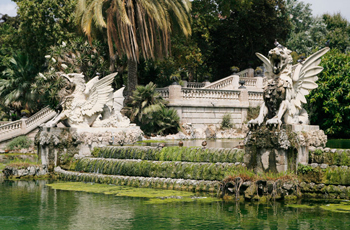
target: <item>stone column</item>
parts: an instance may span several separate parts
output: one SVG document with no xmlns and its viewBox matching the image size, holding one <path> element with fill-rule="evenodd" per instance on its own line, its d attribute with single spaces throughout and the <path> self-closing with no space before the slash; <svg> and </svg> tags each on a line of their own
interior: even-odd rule
<svg viewBox="0 0 350 230">
<path fill-rule="evenodd" d="M 248 68 L 247 71 L 248 71 L 247 76 L 248 77 L 252 78 L 253 76 L 254 78 L 254 69 L 252 68 Z"/>
<path fill-rule="evenodd" d="M 249 98 L 248 91 L 245 87 L 245 89 L 239 89 L 240 93 L 239 98 L 240 104 L 243 106 L 249 106 Z"/>
<path fill-rule="evenodd" d="M 258 90 L 262 90 L 263 88 L 263 78 L 261 77 L 257 77 L 256 80 L 256 87 Z"/>
<path fill-rule="evenodd" d="M 233 78 L 232 83 L 232 90 L 237 90 L 239 87 L 240 86 L 239 81 L 239 76 L 237 75 L 232 75 Z"/>
<path fill-rule="evenodd" d="M 182 100 L 181 86 L 179 85 L 170 85 L 169 88 L 169 104 L 173 104 L 179 101 L 180 100 Z"/>
</svg>

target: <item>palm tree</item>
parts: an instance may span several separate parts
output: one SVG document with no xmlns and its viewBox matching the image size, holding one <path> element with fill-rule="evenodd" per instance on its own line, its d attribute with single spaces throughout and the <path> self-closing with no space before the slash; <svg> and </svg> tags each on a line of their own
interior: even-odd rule
<svg viewBox="0 0 350 230">
<path fill-rule="evenodd" d="M 28 55 L 24 54 L 15 54 L 7 65 L 7 68 L 3 71 L 2 76 L 0 80 L 0 102 L 5 106 L 14 108 L 18 110 L 23 109 L 23 108 L 32 111 L 36 108 L 38 104 L 36 100 L 37 99 L 36 95 L 31 92 L 31 86 L 34 81 L 37 71 L 34 66 L 30 61 Z"/>
<path fill-rule="evenodd" d="M 166 102 L 155 89 L 156 89 L 156 85 L 152 82 L 151 82 L 145 86 L 137 86 L 135 91 L 133 92 L 133 96 L 131 96 L 132 102 L 131 100 L 132 108 L 131 120 L 135 122 L 140 125 L 144 123 L 148 123 L 149 122 L 152 115 L 154 113 L 162 109 L 164 106 Z"/>
<path fill-rule="evenodd" d="M 114 63 L 116 59 L 116 55 L 126 55 L 128 60 L 128 94 L 135 89 L 137 84 L 137 62 L 139 61 L 140 51 L 146 59 L 161 58 L 168 55 L 170 50 L 170 33 L 175 29 L 182 31 L 187 36 L 191 34 L 190 19 L 190 4 L 189 0 L 78 0 L 76 14 L 77 22 L 81 24 L 82 29 L 91 41 L 95 29 L 106 28 L 108 41 L 110 60 L 111 60 L 110 71 L 114 72 Z"/>
</svg>

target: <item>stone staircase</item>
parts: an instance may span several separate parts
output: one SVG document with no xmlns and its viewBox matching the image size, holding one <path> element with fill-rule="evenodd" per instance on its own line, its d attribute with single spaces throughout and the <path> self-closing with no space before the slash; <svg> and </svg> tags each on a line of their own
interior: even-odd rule
<svg viewBox="0 0 350 230">
<path fill-rule="evenodd" d="M 53 118 L 56 114 L 56 112 L 47 106 L 28 118 L 23 118 L 19 120 L 5 124 L 0 126 L 0 143 L 9 140 L 18 136 L 25 135 L 29 133 L 35 129 L 40 125 L 48 121 Z"/>
<path fill-rule="evenodd" d="M 162 149 L 154 147 L 108 147 L 101 148 L 94 152 L 94 157 L 80 159 L 73 163 L 72 171 L 64 170 L 59 167 L 55 167 L 55 172 L 59 175 L 60 179 L 72 181 L 77 181 L 103 183 L 141 187 L 182 190 L 188 191 L 217 193 L 220 189 L 221 182 L 226 176 L 234 174 L 246 166 L 242 164 L 244 151 L 239 149 L 214 149 L 167 147 Z"/>
</svg>

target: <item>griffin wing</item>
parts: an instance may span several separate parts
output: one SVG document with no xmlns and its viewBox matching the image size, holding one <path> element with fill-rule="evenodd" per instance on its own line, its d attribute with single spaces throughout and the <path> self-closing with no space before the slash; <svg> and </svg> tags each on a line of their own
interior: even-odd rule
<svg viewBox="0 0 350 230">
<path fill-rule="evenodd" d="M 118 73 L 113 73 L 97 81 L 96 80 L 95 78 L 89 81 L 86 85 L 90 87 L 89 93 L 87 99 L 82 108 L 82 114 L 84 115 L 91 116 L 96 113 L 101 112 L 103 111 L 103 107 L 110 99 L 109 95 L 113 92 L 113 88 L 111 86 L 112 83 L 114 78 L 117 74 Z M 96 84 L 91 85 L 91 81 L 92 81 Z"/>
<path fill-rule="evenodd" d="M 265 75 L 269 77 L 270 77 L 273 71 L 273 67 L 269 59 L 263 55 L 259 53 L 256 53 L 256 56 L 264 63 L 265 71 Z"/>
<path fill-rule="evenodd" d="M 114 92 L 113 96 L 114 100 L 113 106 L 114 110 L 120 112 L 123 107 L 124 98 L 123 93 L 125 87 L 123 87 L 121 88 L 115 92 Z"/>
<path fill-rule="evenodd" d="M 317 75 L 323 70 L 323 67 L 317 66 L 320 64 L 322 56 L 329 51 L 328 46 L 318 51 L 310 56 L 305 60 L 303 64 L 298 64 L 294 71 L 293 78 L 293 86 L 295 94 L 295 98 L 292 99 L 292 105 L 299 109 L 302 109 L 301 106 L 302 103 L 307 103 L 305 96 L 309 94 L 310 91 L 318 87 L 316 83 L 318 79 Z"/>
</svg>

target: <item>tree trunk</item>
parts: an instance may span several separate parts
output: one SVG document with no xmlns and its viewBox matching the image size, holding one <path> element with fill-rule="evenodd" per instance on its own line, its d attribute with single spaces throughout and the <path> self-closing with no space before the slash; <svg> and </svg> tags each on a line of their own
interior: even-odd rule
<svg viewBox="0 0 350 230">
<path fill-rule="evenodd" d="M 131 96 L 133 91 L 135 90 L 138 82 L 137 79 L 137 61 L 130 59 L 128 59 L 128 72 L 127 89 L 127 96 Z"/>
</svg>

